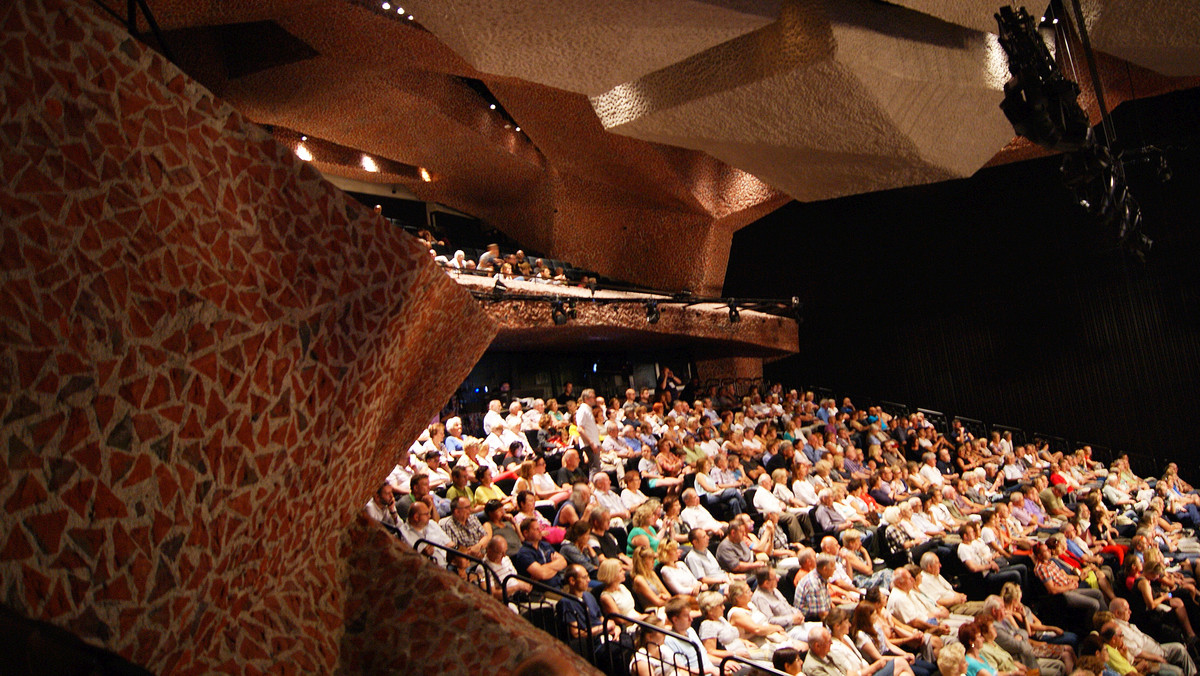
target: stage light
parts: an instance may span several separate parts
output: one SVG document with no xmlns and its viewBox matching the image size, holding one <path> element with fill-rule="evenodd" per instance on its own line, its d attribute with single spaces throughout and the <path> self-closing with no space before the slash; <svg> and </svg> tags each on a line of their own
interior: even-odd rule
<svg viewBox="0 0 1200 676">
<path fill-rule="evenodd" d="M 489 107 L 490 110 L 496 110 L 496 104 L 490 104 Z"/>
<path fill-rule="evenodd" d="M 302 141 L 307 141 L 308 137 L 306 135 L 302 135 Z"/>
<path fill-rule="evenodd" d="M 515 129 L 516 132 L 521 132 L 521 128 L 520 126 L 516 126 Z"/>
<path fill-rule="evenodd" d="M 387 11 L 391 9 L 391 5 L 387 2 L 383 2 L 381 6 L 383 10 Z"/>
<path fill-rule="evenodd" d="M 422 166 L 419 170 L 420 179 L 424 182 L 431 182 L 431 176 L 427 169 Z"/>
<path fill-rule="evenodd" d="M 731 301 L 729 305 L 729 319 L 730 323 L 738 323 L 740 320 L 740 313 L 736 303 Z"/>
<path fill-rule="evenodd" d="M 1165 183 L 1171 181 L 1173 177 L 1172 171 L 1165 157 L 1166 156 L 1160 156 L 1158 160 L 1158 165 L 1156 169 L 1158 178 L 1161 182 Z"/>
<path fill-rule="evenodd" d="M 295 151 L 298 158 L 304 161 L 309 162 L 313 160 L 313 156 L 309 150 L 308 150 L 304 144 L 300 144 Z"/>
<path fill-rule="evenodd" d="M 657 302 L 655 301 L 649 301 L 646 305 L 646 316 L 648 324 L 657 324 L 661 317 Z"/>
<path fill-rule="evenodd" d="M 411 14 L 407 16 L 407 18 L 410 22 L 411 21 L 415 18 Z"/>
<path fill-rule="evenodd" d="M 567 316 L 572 320 L 577 318 L 577 302 L 575 299 L 571 299 L 568 301 L 567 312 Z"/>
<path fill-rule="evenodd" d="M 568 320 L 568 316 L 563 303 L 561 300 L 555 300 L 552 304 L 552 317 L 554 324 L 560 326 L 566 324 Z"/>
<path fill-rule="evenodd" d="M 379 172 L 379 168 L 373 159 L 367 155 L 363 155 L 361 162 L 362 167 L 368 172 L 375 173 Z"/>
</svg>

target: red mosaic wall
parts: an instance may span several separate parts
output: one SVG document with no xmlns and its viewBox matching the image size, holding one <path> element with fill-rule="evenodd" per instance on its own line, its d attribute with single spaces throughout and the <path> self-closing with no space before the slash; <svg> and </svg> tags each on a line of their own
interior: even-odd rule
<svg viewBox="0 0 1200 676">
<path fill-rule="evenodd" d="M 370 571 L 403 557 L 395 547 L 349 564 L 352 547 L 378 535 L 353 520 L 378 480 L 484 351 L 495 330 L 471 298 L 435 267 L 418 244 L 344 196 L 293 155 L 84 2 L 22 0 L 0 7 L 0 135 L 4 149 L 0 187 L 0 467 L 0 589 L 4 603 L 33 618 L 49 620 L 159 673 L 329 672 L 360 659 L 343 653 L 345 606 L 374 583 L 392 584 L 400 569 Z"/>
</svg>

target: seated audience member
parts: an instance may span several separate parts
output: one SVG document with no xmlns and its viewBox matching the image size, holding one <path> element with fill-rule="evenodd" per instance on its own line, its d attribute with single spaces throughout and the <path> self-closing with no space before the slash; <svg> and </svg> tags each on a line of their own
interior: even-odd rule
<svg viewBox="0 0 1200 676">
<path fill-rule="evenodd" d="M 694 576 L 710 588 L 723 590 L 734 577 L 722 568 L 713 553 L 709 550 L 710 536 L 708 532 L 702 529 L 693 529 L 689 534 L 691 550 L 685 557 L 685 562 Z M 737 579 L 745 576 L 738 574 Z"/>
<path fill-rule="evenodd" d="M 519 524 L 523 542 L 521 548 L 512 558 L 512 562 L 519 574 L 545 583 L 553 587 L 563 587 L 563 571 L 568 565 L 565 558 L 543 539 L 542 526 L 536 519 L 526 519 Z"/>
<path fill-rule="evenodd" d="M 680 557 L 680 545 L 672 540 L 667 540 L 660 543 L 657 559 L 659 564 L 659 576 L 671 595 L 686 595 L 696 598 L 701 591 L 706 589 L 707 585 L 698 579 Z"/>
<path fill-rule="evenodd" d="M 864 601 L 856 605 L 852 613 L 850 633 L 865 658 L 870 661 L 897 656 L 904 658 L 909 664 L 913 672 L 919 676 L 932 676 L 936 671 L 936 665 L 924 659 L 919 659 L 914 655 L 905 651 L 891 640 L 886 629 L 887 623 L 880 611 L 879 602 Z M 939 638 L 937 647 L 930 652 L 934 653 L 942 646 Z"/>
<path fill-rule="evenodd" d="M 618 561 L 609 559 L 602 563 L 598 569 L 597 578 L 601 584 L 601 590 L 599 594 L 599 603 L 605 614 L 616 614 L 638 620 L 646 620 L 651 614 L 638 612 L 633 595 L 623 583 L 625 579 L 625 573 Z"/>
<path fill-rule="evenodd" d="M 496 535 L 489 540 L 485 552 L 484 563 L 495 575 L 494 580 L 496 584 L 491 593 L 498 598 L 502 598 L 504 590 L 510 595 L 532 592 L 532 585 L 525 581 L 512 576 L 516 576 L 517 572 L 510 559 L 507 555 L 508 549 L 508 544 L 504 537 Z M 505 585 L 503 589 L 498 585 L 502 583 Z"/>
<path fill-rule="evenodd" d="M 687 597 L 677 596 L 669 600 L 664 609 L 667 622 L 671 631 L 687 638 L 686 642 L 669 635 L 660 648 L 665 661 L 669 664 L 675 665 L 677 669 L 686 669 L 687 673 L 708 676 L 719 676 L 719 671 L 712 661 L 712 657 L 697 632 L 692 626 L 691 605 Z"/>
<path fill-rule="evenodd" d="M 446 566 L 446 551 L 432 545 L 439 545 L 452 548 L 453 543 L 437 523 L 431 520 L 431 510 L 426 503 L 418 501 L 409 510 L 407 520 L 402 524 L 400 529 L 403 540 L 408 544 L 427 556 L 431 557 L 441 568 Z M 416 543 L 421 540 L 434 544 L 424 544 L 418 548 Z"/>
<path fill-rule="evenodd" d="M 968 669 L 965 654 L 965 649 L 961 643 L 955 643 L 944 648 L 937 657 L 937 665 L 940 676 L 965 676 Z"/>
<path fill-rule="evenodd" d="M 751 604 L 752 593 L 746 582 L 735 582 L 730 585 L 726 600 L 729 606 L 727 617 L 731 625 L 737 628 L 739 637 L 751 645 L 750 656 L 755 659 L 762 660 L 772 654 L 776 648 L 793 644 L 781 626 L 771 623 L 763 613 Z"/>
<path fill-rule="evenodd" d="M 560 547 L 559 551 L 569 564 L 575 564 L 583 566 L 590 576 L 594 578 L 601 562 L 601 555 L 597 547 L 593 546 L 592 528 L 589 520 L 578 520 L 568 528 L 566 538 Z"/>
<path fill-rule="evenodd" d="M 909 566 L 897 568 L 894 574 L 892 591 L 888 599 L 886 609 L 896 620 L 916 629 L 939 636 L 947 634 L 971 619 L 963 616 L 953 616 L 948 609 L 941 607 L 934 601 L 917 589 L 915 580 Z"/>
<path fill-rule="evenodd" d="M 482 511 L 485 505 L 492 500 L 500 501 L 506 509 L 512 509 L 515 505 L 515 497 L 506 495 L 493 481 L 493 469 L 484 465 L 475 470 L 474 476 L 479 485 L 475 488 L 472 503 L 472 512 L 476 513 Z"/>
<path fill-rule="evenodd" d="M 851 633 L 851 612 L 844 608 L 834 608 L 826 616 L 823 623 L 830 631 L 832 642 L 830 656 L 844 673 L 863 672 L 870 670 L 872 664 L 882 663 L 880 668 L 872 672 L 879 674 L 893 674 L 897 676 L 911 676 L 913 672 L 907 659 L 899 656 L 881 656 L 873 662 L 869 662 L 858 647 Z"/>
<path fill-rule="evenodd" d="M 431 492 L 427 474 L 417 474 L 410 483 L 411 492 L 395 503 L 397 511 L 401 519 L 407 519 L 408 512 L 412 504 L 416 502 L 424 502 L 438 518 L 449 515 L 450 511 L 449 501 Z"/>
<path fill-rule="evenodd" d="M 1035 656 L 1042 658 L 1050 658 L 1063 662 L 1065 671 L 1070 672 L 1075 660 L 1074 646 L 1078 643 L 1078 637 L 1073 633 L 1067 632 L 1056 626 L 1043 624 L 1033 612 L 1022 603 L 1023 591 L 1018 585 L 1010 582 L 1005 584 L 1000 593 L 1006 615 L 1006 621 L 1010 622 L 1028 638 Z"/>
<path fill-rule="evenodd" d="M 841 532 L 841 538 L 842 546 L 836 554 L 842 561 L 855 586 L 861 589 L 876 587 L 890 588 L 894 570 L 885 567 L 875 570 L 871 554 L 863 547 L 862 538 L 862 532 L 855 529 L 849 529 Z"/>
<path fill-rule="evenodd" d="M 894 660 L 881 659 L 862 667 L 855 665 L 844 659 L 838 660 L 831 652 L 833 641 L 832 634 L 828 629 L 822 626 L 809 631 L 809 650 L 802 667 L 802 673 L 806 676 L 872 676 L 876 674 L 880 676 L 891 676 Z"/>
<path fill-rule="evenodd" d="M 636 470 L 629 470 L 625 475 L 625 487 L 622 491 L 621 498 L 626 510 L 631 514 L 643 503 L 650 499 L 640 490 L 641 480 L 640 473 Z"/>
<path fill-rule="evenodd" d="M 1035 573 L 1045 586 L 1047 593 L 1060 596 L 1071 611 L 1085 618 L 1091 618 L 1095 613 L 1107 608 L 1107 603 L 1102 592 L 1080 584 L 1082 580 L 1078 571 L 1070 572 L 1053 560 L 1049 549 L 1046 544 L 1039 542 L 1034 546 L 1035 564 Z"/>
<path fill-rule="evenodd" d="M 921 572 L 919 576 L 918 589 L 939 605 L 956 614 L 975 616 L 982 608 L 982 602 L 969 602 L 966 594 L 958 591 L 941 575 L 941 561 L 934 552 L 926 552 L 920 559 Z"/>
<path fill-rule="evenodd" d="M 1178 642 L 1160 643 L 1145 633 L 1136 625 L 1131 623 L 1131 606 L 1124 598 L 1116 598 L 1110 604 L 1109 611 L 1112 621 L 1123 631 L 1124 641 L 1131 656 L 1157 666 L 1152 671 L 1170 676 L 1195 676 L 1197 669 L 1185 645 Z"/>
<path fill-rule="evenodd" d="M 599 603 L 589 590 L 590 578 L 582 566 L 569 565 L 562 574 L 565 580 L 563 588 L 565 595 L 556 602 L 556 614 L 560 623 L 567 627 L 570 638 L 579 638 L 589 636 L 599 636 L 605 634 L 606 625 L 610 628 L 609 637 L 616 638 L 618 631 L 615 626 L 605 621 Z"/>
<path fill-rule="evenodd" d="M 641 545 L 636 548 L 633 554 L 633 568 L 632 591 L 643 607 L 648 608 L 662 607 L 672 596 L 655 570 L 656 554 L 649 546 Z"/>
<path fill-rule="evenodd" d="M 626 508 L 620 496 L 612 489 L 611 478 L 605 471 L 595 475 L 592 483 L 593 489 L 592 498 L 595 503 L 609 512 L 611 520 L 611 527 L 623 529 L 632 513 Z"/>
<path fill-rule="evenodd" d="M 466 496 L 459 496 L 452 501 L 452 510 L 451 515 L 444 518 L 438 524 L 451 542 L 454 548 L 472 556 L 481 557 L 489 539 L 490 535 L 470 509 L 470 502 Z"/>
<path fill-rule="evenodd" d="M 753 501 L 756 509 L 761 513 L 773 513 L 779 515 L 779 521 L 787 531 L 789 542 L 799 542 L 811 537 L 812 533 L 806 533 L 800 521 L 797 513 L 793 511 L 771 492 L 774 487 L 774 482 L 768 474 L 764 473 L 758 477 L 758 489 L 754 494 Z"/>
<path fill-rule="evenodd" d="M 746 528 L 736 521 L 729 526 L 729 532 L 717 547 L 716 558 L 722 569 L 729 573 L 748 574 L 765 567 L 766 563 L 758 559 L 747 540 Z"/>
<path fill-rule="evenodd" d="M 562 454 L 562 466 L 555 472 L 554 479 L 555 483 L 559 486 L 566 487 L 582 482 L 586 484 L 588 480 L 586 468 L 580 467 L 580 461 L 579 452 L 574 449 L 569 449 Z"/>
<path fill-rule="evenodd" d="M 368 516 L 388 526 L 399 529 L 402 521 L 396 507 L 393 486 L 385 480 L 377 489 L 375 494 L 365 507 Z"/>
<path fill-rule="evenodd" d="M 1038 656 L 1026 631 L 1020 628 L 1009 614 L 1002 599 L 996 595 L 991 595 L 985 599 L 982 613 L 990 617 L 995 627 L 997 634 L 996 642 L 1028 669 L 1035 669 L 1047 676 L 1063 676 L 1067 672 L 1064 662 L 1057 659 Z"/>
<path fill-rule="evenodd" d="M 756 587 L 749 602 L 772 624 L 777 625 L 793 639 L 803 641 L 808 633 L 803 627 L 805 620 L 804 613 L 790 604 L 778 589 L 779 575 L 773 568 L 766 568 L 755 573 Z"/>
<path fill-rule="evenodd" d="M 829 592 L 828 583 L 834 572 L 835 560 L 827 554 L 822 554 L 816 557 L 816 566 L 798 582 L 795 594 L 795 606 L 804 614 L 806 621 L 822 621 L 832 606 L 832 599 Z"/>
<path fill-rule="evenodd" d="M 1001 565 L 1000 561 L 1002 557 L 994 552 L 988 545 L 978 538 L 978 527 L 973 523 L 967 523 L 962 530 L 962 540 L 957 549 L 958 557 L 971 573 L 975 574 L 975 587 L 993 592 L 999 591 L 1005 582 L 1013 582 L 1024 586 L 1027 570 L 1024 565 L 1018 564 L 1013 566 Z"/>
<path fill-rule="evenodd" d="M 728 526 L 726 522 L 718 521 L 702 504 L 696 491 L 690 488 L 683 491 L 682 499 L 685 506 L 680 515 L 681 521 L 690 529 L 700 528 L 707 530 L 710 534 L 720 536 L 724 533 Z"/>
</svg>

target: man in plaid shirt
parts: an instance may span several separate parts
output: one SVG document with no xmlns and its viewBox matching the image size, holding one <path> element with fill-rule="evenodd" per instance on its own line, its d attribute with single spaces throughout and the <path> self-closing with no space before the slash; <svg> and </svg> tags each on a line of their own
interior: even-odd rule
<svg viewBox="0 0 1200 676">
<path fill-rule="evenodd" d="M 801 581 L 796 590 L 795 605 L 805 616 L 808 621 L 821 621 L 831 608 L 832 603 L 828 590 L 828 581 L 835 571 L 835 559 L 829 554 L 820 554 L 817 558 L 816 568 L 806 575 Z"/>
</svg>

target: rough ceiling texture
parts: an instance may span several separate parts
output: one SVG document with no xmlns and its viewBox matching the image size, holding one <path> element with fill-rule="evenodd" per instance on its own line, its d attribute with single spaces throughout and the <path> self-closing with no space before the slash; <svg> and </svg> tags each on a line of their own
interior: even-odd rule
<svg viewBox="0 0 1200 676">
<path fill-rule="evenodd" d="M 1014 137 L 998 107 L 1006 74 L 1004 57 L 993 35 L 996 3 L 906 0 L 899 6 L 867 0 L 700 0 L 498 3 L 475 0 L 416 0 L 383 6 L 383 0 L 222 1 L 149 0 L 184 68 L 251 118 L 430 172 L 431 182 L 402 172 L 367 173 L 358 163 L 316 155 L 313 163 L 323 171 L 380 183 L 402 183 L 420 197 L 478 216 L 531 249 L 617 278 L 665 289 L 720 293 L 732 232 L 792 199 L 813 200 L 969 175 L 983 165 L 1035 157 L 1041 151 Z M 1194 63 L 1196 6 L 1191 0 L 1164 0 L 1151 12 L 1132 0 L 1092 0 L 1088 12 L 1096 41 L 1108 51 L 1175 75 Z M 1104 84 L 1140 97 L 1191 86 L 1195 79 L 1169 77 L 1101 53 Z M 303 50 L 279 40 L 257 61 L 230 57 L 229 36 L 246 34 L 226 24 L 272 21 L 320 55 L 302 59 Z"/>
<path fill-rule="evenodd" d="M 1012 135 L 1011 127 L 995 108 L 1006 75 L 1003 54 L 989 36 L 941 22 L 926 15 L 877 4 L 834 1 L 790 4 L 778 23 L 591 99 L 608 130 L 648 140 L 695 148 L 743 168 L 800 200 L 817 200 L 969 175 L 985 163 Z"/>
</svg>

